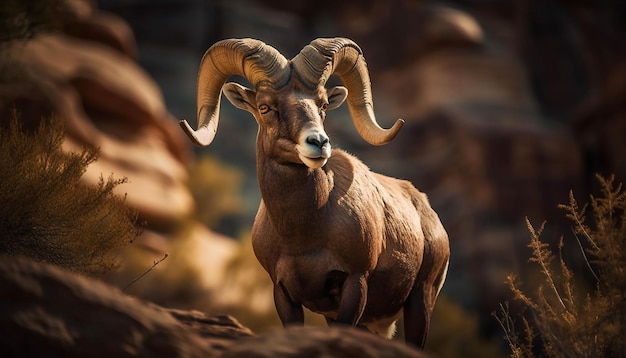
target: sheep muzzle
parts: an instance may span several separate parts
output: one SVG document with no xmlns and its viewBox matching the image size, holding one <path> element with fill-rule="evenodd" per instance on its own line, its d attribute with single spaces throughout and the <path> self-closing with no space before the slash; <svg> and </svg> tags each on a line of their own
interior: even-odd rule
<svg viewBox="0 0 626 358">
<path fill-rule="evenodd" d="M 324 131 L 316 128 L 313 128 L 306 130 L 301 134 L 296 148 L 300 159 L 308 168 L 319 168 L 326 164 L 327 161 L 331 154 L 331 145 L 328 137 Z"/>
</svg>

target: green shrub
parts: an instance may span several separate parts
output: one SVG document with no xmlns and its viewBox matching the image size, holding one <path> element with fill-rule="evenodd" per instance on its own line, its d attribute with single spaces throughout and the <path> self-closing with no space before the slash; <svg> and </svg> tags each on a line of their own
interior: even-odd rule
<svg viewBox="0 0 626 358">
<path fill-rule="evenodd" d="M 614 178 L 606 179 L 598 175 L 601 191 L 601 197 L 590 196 L 591 220 L 587 220 L 586 212 L 589 204 L 580 208 L 570 191 L 570 204 L 560 206 L 572 222 L 574 236 L 586 266 L 595 282 L 587 286 L 582 284 L 583 280 L 576 280 L 574 274 L 561 255 L 564 240 L 560 239 L 558 260 L 547 244 L 540 240 L 544 225 L 536 230 L 527 219 L 527 225 L 531 235 L 529 247 L 533 250 L 530 261 L 538 265 L 543 280 L 530 292 L 522 290 L 522 285 L 511 274 L 507 280 L 515 299 L 531 312 L 530 317 L 521 316 L 524 334 L 518 333 L 514 318 L 509 312 L 508 304 L 501 306 L 501 312 L 495 315 L 503 329 L 512 352 L 511 357 L 531 357 L 536 355 L 554 357 L 626 357 L 626 337 L 624 333 L 626 326 L 626 254 L 623 247 L 626 237 L 626 193 L 622 191 L 622 185 L 614 185 Z"/>
<path fill-rule="evenodd" d="M 80 180 L 88 165 L 97 159 L 98 150 L 85 148 L 80 154 L 62 152 L 63 128 L 60 121 L 43 121 L 39 128 L 31 133 L 23 131 L 15 114 L 10 124 L 0 130 L 0 219 L 0 253 L 30 257 L 36 260 L 57 265 L 73 271 L 94 275 L 101 274 L 115 268 L 117 250 L 135 239 L 139 233 L 136 225 L 136 215 L 125 206 L 124 199 L 113 194 L 113 190 L 117 185 L 124 183 L 126 179 L 101 178 L 97 186 L 84 185 Z"/>
</svg>

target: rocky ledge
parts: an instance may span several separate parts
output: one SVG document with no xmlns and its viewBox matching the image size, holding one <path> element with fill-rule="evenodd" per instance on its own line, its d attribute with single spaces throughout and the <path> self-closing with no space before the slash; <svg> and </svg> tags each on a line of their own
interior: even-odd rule
<svg viewBox="0 0 626 358">
<path fill-rule="evenodd" d="M 81 276 L 52 266 L 21 258 L 2 256 L 0 260 L 0 329 L 0 355 L 6 357 L 62 356 L 69 357 L 298 357 L 424 357 L 421 353 L 398 342 L 384 340 L 366 332 L 346 327 L 321 328 L 303 327 L 279 330 L 258 336 L 231 316 L 208 316 L 201 312 L 165 308 L 136 298 L 98 280 Z"/>
</svg>

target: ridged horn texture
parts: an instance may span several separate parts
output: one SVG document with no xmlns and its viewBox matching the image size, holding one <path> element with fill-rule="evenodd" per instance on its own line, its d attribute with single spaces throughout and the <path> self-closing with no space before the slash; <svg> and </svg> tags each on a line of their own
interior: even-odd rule
<svg viewBox="0 0 626 358">
<path fill-rule="evenodd" d="M 252 39 L 228 39 L 216 43 L 208 49 L 201 60 L 197 83 L 197 111 L 198 129 L 194 131 L 186 120 L 181 120 L 180 125 L 194 143 L 203 146 L 207 146 L 213 141 L 218 127 L 221 95 L 222 86 L 230 76 L 237 75 L 244 77 L 255 87 L 264 82 L 277 89 L 285 85 L 290 77 L 288 61 L 285 57 L 272 47 L 258 40 Z"/>
<path fill-rule="evenodd" d="M 398 119 L 390 129 L 382 129 L 377 122 L 374 114 L 370 79 L 366 63 L 361 50 L 359 46 L 351 40 L 344 38 L 318 38 L 302 49 L 300 53 L 291 60 L 294 70 L 303 83 L 313 89 L 320 85 L 325 85 L 329 77 L 334 74 L 340 78 L 348 90 L 348 107 L 355 126 L 360 135 L 369 143 L 373 145 L 384 145 L 393 139 L 404 124 L 403 119 Z"/>
</svg>

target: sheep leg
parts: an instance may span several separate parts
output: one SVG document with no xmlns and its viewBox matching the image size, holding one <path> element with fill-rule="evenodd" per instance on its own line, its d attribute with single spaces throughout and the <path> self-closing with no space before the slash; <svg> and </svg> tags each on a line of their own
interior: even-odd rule
<svg viewBox="0 0 626 358">
<path fill-rule="evenodd" d="M 340 324 L 347 324 L 353 326 L 357 325 L 363 313 L 367 299 L 367 292 L 368 288 L 366 275 L 362 274 L 350 274 L 344 282 L 340 299 L 336 322 Z"/>
<path fill-rule="evenodd" d="M 283 326 L 290 325 L 304 325 L 304 315 L 302 305 L 291 300 L 286 291 L 280 284 L 274 284 L 274 300 L 276 309 Z"/>
<path fill-rule="evenodd" d="M 421 283 L 415 285 L 404 304 L 403 308 L 405 337 L 405 341 L 423 349 L 425 345 L 429 329 L 431 315 L 435 300 L 436 295 L 433 295 L 433 291 L 432 286 Z"/>
</svg>

